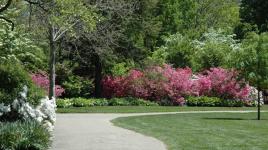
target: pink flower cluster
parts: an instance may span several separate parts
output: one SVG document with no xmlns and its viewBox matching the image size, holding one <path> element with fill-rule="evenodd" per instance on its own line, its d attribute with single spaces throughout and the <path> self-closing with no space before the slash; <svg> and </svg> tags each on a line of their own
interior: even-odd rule
<svg viewBox="0 0 268 150">
<path fill-rule="evenodd" d="M 203 94 L 207 93 L 210 95 L 219 97 L 225 99 L 234 99 L 243 100 L 247 99 L 250 93 L 250 86 L 243 80 L 239 80 L 238 77 L 239 75 L 237 71 L 233 70 L 228 70 L 221 68 L 210 68 L 212 69 L 205 71 L 202 76 L 201 74 L 201 79 L 205 77 L 206 79 L 207 77 L 207 81 L 210 81 L 210 88 L 208 83 L 207 86 L 209 87 L 205 93 L 198 93 L 203 95 Z"/>
<path fill-rule="evenodd" d="M 38 86 L 44 89 L 48 94 L 49 88 L 49 79 L 47 74 L 45 73 L 38 73 L 34 74 L 31 74 L 32 81 Z M 62 95 L 63 94 L 65 90 L 59 85 L 55 85 L 55 94 L 57 97 Z"/>
<path fill-rule="evenodd" d="M 214 96 L 219 97 L 225 99 L 237 99 L 242 100 L 246 99 L 249 95 L 250 91 L 249 85 L 245 82 L 237 79 L 238 73 L 233 70 L 228 70 L 221 68 L 213 68 L 209 70 L 203 72 L 197 75 L 193 78 L 193 74 L 191 68 L 186 68 L 182 69 L 180 68 L 176 69 L 169 65 L 165 65 L 162 67 L 157 66 L 146 69 L 143 71 L 135 70 L 131 70 L 127 76 L 123 77 L 114 77 L 108 76 L 104 78 L 103 82 L 103 95 L 108 98 L 115 97 L 125 97 L 129 96 L 151 100 L 155 100 L 160 102 L 167 101 L 170 103 L 178 105 L 183 105 L 185 102 L 185 97 L 190 96 Z"/>
</svg>

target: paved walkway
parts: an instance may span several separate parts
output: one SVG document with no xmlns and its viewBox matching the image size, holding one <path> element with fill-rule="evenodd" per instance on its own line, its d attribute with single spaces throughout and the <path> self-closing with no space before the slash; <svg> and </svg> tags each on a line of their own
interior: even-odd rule
<svg viewBox="0 0 268 150">
<path fill-rule="evenodd" d="M 57 121 L 54 133 L 54 136 L 52 150 L 166 150 L 164 143 L 154 138 L 145 136 L 141 134 L 114 126 L 110 121 L 116 118 L 121 117 L 133 116 L 146 115 L 169 114 L 186 113 L 212 113 L 231 112 L 242 113 L 255 112 L 253 111 L 199 111 L 194 111 L 192 112 L 183 112 L 161 113 L 149 113 L 127 114 L 57 114 Z"/>
</svg>

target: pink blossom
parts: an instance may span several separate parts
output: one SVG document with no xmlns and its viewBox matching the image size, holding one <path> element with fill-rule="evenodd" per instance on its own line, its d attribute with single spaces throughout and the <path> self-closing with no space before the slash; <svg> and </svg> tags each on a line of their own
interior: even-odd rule
<svg viewBox="0 0 268 150">
<path fill-rule="evenodd" d="M 171 66 L 166 64 L 162 67 L 158 66 L 155 66 L 148 68 L 143 71 L 135 70 L 131 70 L 127 76 L 123 77 L 115 77 L 107 76 L 103 81 L 103 92 L 104 96 L 111 98 L 112 97 L 125 97 L 129 96 L 162 102 L 163 100 L 167 100 L 171 103 L 178 105 L 183 105 L 185 102 L 185 97 L 190 96 L 214 96 L 225 99 L 229 99 L 244 100 L 249 96 L 250 89 L 247 83 L 242 80 L 238 80 L 238 73 L 234 70 L 229 70 L 221 68 L 211 68 L 211 69 L 198 74 L 196 79 L 192 79 L 193 75 L 191 68 L 186 68 L 182 69 L 180 68 L 176 69 Z"/>
<path fill-rule="evenodd" d="M 47 94 L 49 90 L 49 82 L 48 75 L 46 73 L 42 72 L 43 73 L 39 72 L 41 73 L 31 74 L 32 81 L 37 85 L 45 90 L 46 90 Z M 55 85 L 55 94 L 57 97 L 62 95 L 63 94 L 65 90 L 59 85 Z"/>
</svg>

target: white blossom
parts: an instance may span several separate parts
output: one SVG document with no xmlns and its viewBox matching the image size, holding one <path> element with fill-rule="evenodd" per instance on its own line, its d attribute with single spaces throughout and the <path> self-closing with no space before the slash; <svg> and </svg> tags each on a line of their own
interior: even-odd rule
<svg viewBox="0 0 268 150">
<path fill-rule="evenodd" d="M 54 127 L 54 125 L 56 121 L 56 114 L 55 109 L 56 111 L 56 105 L 55 98 L 49 100 L 48 96 L 40 100 L 40 105 L 36 106 L 36 107 L 27 102 L 27 94 L 28 90 L 26 86 L 25 85 L 22 92 L 20 92 L 20 96 L 16 99 L 15 99 L 11 105 L 5 106 L 2 102 L 0 105 L 0 116 L 11 111 L 11 108 L 18 111 L 19 114 L 22 115 L 23 118 L 28 119 L 33 119 L 43 124 L 48 130 L 48 131 L 52 131 Z"/>
</svg>

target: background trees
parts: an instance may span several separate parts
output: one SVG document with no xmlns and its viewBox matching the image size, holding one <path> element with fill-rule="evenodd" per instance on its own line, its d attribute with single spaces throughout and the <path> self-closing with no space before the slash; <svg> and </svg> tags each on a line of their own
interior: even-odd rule
<svg viewBox="0 0 268 150">
<path fill-rule="evenodd" d="M 240 15 L 242 20 L 242 22 L 251 24 L 252 25 L 257 25 L 259 31 L 262 32 L 266 32 L 268 29 L 267 24 L 268 18 L 266 14 L 268 13 L 268 2 L 264 0 L 257 0 L 259 1 L 251 0 L 242 0 L 241 3 Z"/>
<path fill-rule="evenodd" d="M 266 19 L 260 12 L 265 12 L 265 3 L 259 7 L 255 7 L 255 2 L 251 1 L 221 0 L 144 0 L 91 0 L 81 1 L 64 0 L 10 1 L 2 1 L 1 16 L 11 20 L 15 25 L 14 31 L 11 33 L 11 24 L 2 19 L 0 36 L 2 37 L 0 54 L 3 59 L 14 55 L 26 68 L 30 72 L 37 72 L 44 71 L 50 73 L 50 96 L 53 96 L 55 82 L 66 89 L 62 97 L 102 97 L 102 76 L 110 75 L 119 76 L 126 76 L 131 68 L 145 69 L 155 66 L 167 64 L 182 68 L 191 67 L 194 73 L 214 67 L 222 67 L 228 69 L 236 67 L 236 54 L 247 57 L 249 52 L 247 42 L 251 46 L 255 44 L 244 40 L 249 32 L 256 31 L 264 32 L 265 21 L 261 22 L 257 18 Z M 55 71 L 58 76 L 55 81 Z M 9 9 L 5 8 L 8 3 Z"/>
</svg>

